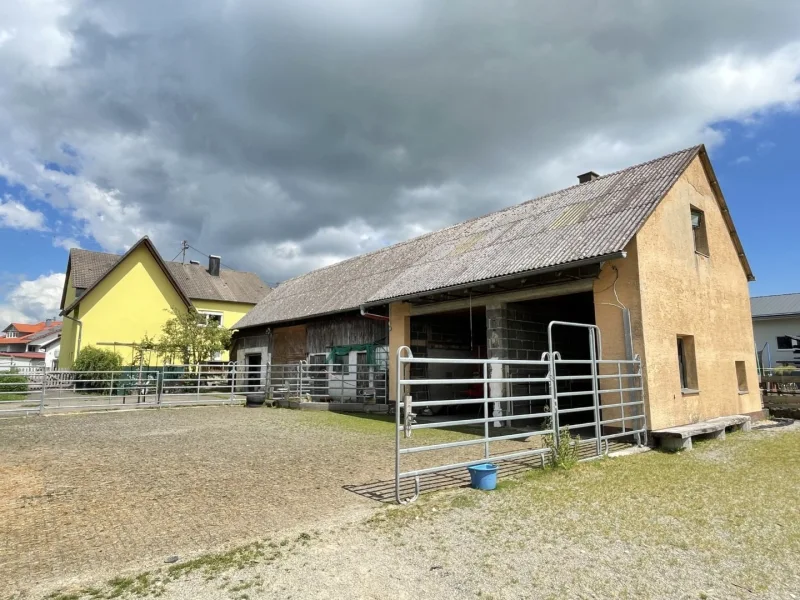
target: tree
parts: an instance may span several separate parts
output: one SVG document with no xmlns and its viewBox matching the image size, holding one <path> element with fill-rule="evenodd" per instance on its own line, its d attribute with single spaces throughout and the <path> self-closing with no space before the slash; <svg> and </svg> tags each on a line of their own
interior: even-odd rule
<svg viewBox="0 0 800 600">
<path fill-rule="evenodd" d="M 155 347 L 157 352 L 163 357 L 173 359 L 178 356 L 185 364 L 195 364 L 212 359 L 215 354 L 228 349 L 231 341 L 231 332 L 215 321 L 207 320 L 205 316 L 198 313 L 193 307 L 186 312 L 172 309 L 173 316 L 164 324 L 161 337 Z"/>
</svg>

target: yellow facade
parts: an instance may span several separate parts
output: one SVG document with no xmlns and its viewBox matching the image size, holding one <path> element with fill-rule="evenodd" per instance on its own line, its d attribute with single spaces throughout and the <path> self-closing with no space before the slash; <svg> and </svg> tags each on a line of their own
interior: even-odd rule
<svg viewBox="0 0 800 600">
<path fill-rule="evenodd" d="M 82 298 L 77 306 L 69 315 L 81 321 L 82 327 L 65 316 L 62 332 L 61 353 L 59 359 L 59 369 L 71 369 L 77 354 L 78 334 L 80 329 L 80 348 L 91 346 L 114 350 L 122 356 L 125 363 L 131 362 L 133 355 L 131 344 L 139 341 L 146 335 L 156 339 L 160 336 L 163 326 L 172 315 L 172 309 L 186 310 L 185 303 L 150 251 L 143 244 L 131 253 Z M 199 312 L 222 313 L 222 325 L 229 328 L 254 306 L 250 304 L 197 300 L 192 303 Z M 76 298 L 70 275 L 65 296 L 65 306 L 69 306 Z M 154 355 L 149 362 L 152 366 L 160 363 Z M 227 351 L 220 359 L 228 360 Z"/>
<path fill-rule="evenodd" d="M 222 318 L 221 325 L 227 328 L 229 328 L 241 319 L 248 312 L 253 308 L 254 304 L 218 301 L 208 300 L 192 299 L 193 306 L 201 313 L 221 314 Z"/>
</svg>

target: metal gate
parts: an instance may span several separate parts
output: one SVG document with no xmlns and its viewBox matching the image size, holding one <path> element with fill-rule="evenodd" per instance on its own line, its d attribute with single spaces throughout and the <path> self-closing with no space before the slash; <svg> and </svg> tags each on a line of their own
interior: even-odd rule
<svg viewBox="0 0 800 600">
<path fill-rule="evenodd" d="M 397 389 L 395 473 L 395 499 L 400 504 L 412 502 L 419 496 L 422 476 L 492 461 L 510 461 L 538 455 L 543 464 L 552 450 L 546 447 L 496 451 L 492 446 L 500 442 L 530 440 L 547 434 L 557 446 L 560 432 L 585 432 L 589 437 L 579 439 L 591 452 L 580 460 L 599 457 L 608 452 L 610 440 L 627 438 L 639 445 L 646 443 L 646 422 L 644 408 L 641 362 L 638 356 L 625 360 L 603 358 L 600 331 L 596 325 L 555 321 L 548 325 L 548 351 L 542 354 L 540 360 L 415 358 L 408 346 L 399 348 L 397 354 Z M 484 455 L 479 459 L 458 460 L 402 471 L 402 460 L 410 455 L 465 448 L 482 445 Z M 473 439 L 404 446 L 401 440 L 411 438 L 414 430 L 460 428 L 474 428 Z M 562 351 L 554 346 L 553 331 L 555 327 L 586 331 L 586 346 L 581 348 L 584 358 L 562 358 Z M 459 368 L 470 364 L 475 370 L 475 377 L 436 379 L 411 376 L 411 365 L 420 365 L 447 364 Z M 479 410 L 479 415 L 471 418 L 417 422 L 420 410 L 457 409 L 470 406 Z M 453 399 L 435 399 L 413 393 L 415 386 L 457 386 L 461 393 Z M 414 480 L 414 494 L 406 499 L 401 498 L 401 483 L 410 477 Z M 492 429 L 507 428 L 513 432 L 492 436 Z M 523 431 L 514 431 L 512 425 L 528 421 Z"/>
</svg>

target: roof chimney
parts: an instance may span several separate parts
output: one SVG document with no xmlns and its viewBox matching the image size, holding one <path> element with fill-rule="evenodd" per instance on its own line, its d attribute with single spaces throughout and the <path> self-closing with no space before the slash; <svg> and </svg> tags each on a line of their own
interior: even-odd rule
<svg viewBox="0 0 800 600">
<path fill-rule="evenodd" d="M 597 173 L 593 171 L 588 172 L 577 176 L 580 184 L 581 184 L 593 181 L 600 177 Z"/>
<path fill-rule="evenodd" d="M 221 257 L 214 255 L 209 255 L 209 264 L 208 271 L 210 275 L 219 277 L 220 271 Z"/>
<path fill-rule="evenodd" d="M 191 265 L 200 265 L 200 263 L 199 261 L 190 259 L 190 261 L 189 261 Z"/>
<path fill-rule="evenodd" d="M 53 319 L 51 318 L 47 318 L 45 321 L 45 327 L 49 327 L 52 325 L 53 321 Z"/>
</svg>

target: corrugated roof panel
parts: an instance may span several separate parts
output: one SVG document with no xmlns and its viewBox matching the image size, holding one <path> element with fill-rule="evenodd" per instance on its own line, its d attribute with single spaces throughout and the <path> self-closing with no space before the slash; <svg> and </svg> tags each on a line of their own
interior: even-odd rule
<svg viewBox="0 0 800 600">
<path fill-rule="evenodd" d="M 388 301 L 394 298 L 427 293 L 435 290 L 559 265 L 622 251 L 661 199 L 700 150 L 700 146 L 688 149 L 474 219 L 309 273 L 281 284 L 235 326 L 242 327 L 292 320 L 336 311 L 356 309 L 362 304 Z"/>
</svg>

